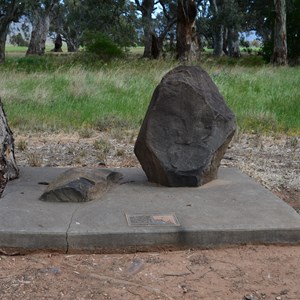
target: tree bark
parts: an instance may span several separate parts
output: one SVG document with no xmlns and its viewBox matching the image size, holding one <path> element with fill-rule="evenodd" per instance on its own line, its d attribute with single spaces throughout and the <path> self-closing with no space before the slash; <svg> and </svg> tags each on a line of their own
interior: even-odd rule
<svg viewBox="0 0 300 300">
<path fill-rule="evenodd" d="M 1 27 L 0 25 L 0 64 L 4 63 L 5 61 L 5 47 L 7 35 L 8 30 L 8 26 Z"/>
<path fill-rule="evenodd" d="M 155 59 L 157 59 L 161 57 L 161 55 L 163 48 L 163 43 L 167 34 L 175 23 L 176 23 L 176 19 L 174 18 L 175 19 L 170 19 L 164 29 L 159 36 L 156 36 L 152 31 L 152 40 L 151 57 Z"/>
<path fill-rule="evenodd" d="M 228 28 L 228 36 L 227 34 L 228 40 L 228 56 L 238 58 L 242 55 L 241 54 L 239 44 L 239 39 L 238 32 L 233 28 Z"/>
<path fill-rule="evenodd" d="M 228 55 L 228 29 L 225 27 L 223 31 L 223 44 L 222 49 L 223 47 L 223 53 L 226 55 Z"/>
<path fill-rule="evenodd" d="M 214 27 L 213 37 L 214 45 L 213 54 L 214 56 L 219 57 L 223 55 L 223 34 L 224 26 L 222 25 L 218 25 Z"/>
<path fill-rule="evenodd" d="M 0 64 L 4 63 L 5 59 L 5 49 L 6 39 L 10 23 L 13 21 L 17 22 L 19 18 L 23 11 L 24 5 L 25 4 L 21 1 L 11 1 L 8 3 L 4 3 L 0 10 Z"/>
<path fill-rule="evenodd" d="M 49 30 L 50 24 L 50 11 L 46 10 L 47 11 L 43 12 L 42 13 L 40 9 L 36 9 L 34 12 L 33 17 L 33 25 L 30 42 L 29 45 L 26 55 L 43 55 L 45 52 L 45 48 L 47 36 Z"/>
<path fill-rule="evenodd" d="M 274 45 L 273 54 L 271 58 L 271 63 L 273 63 L 273 65 L 286 65 L 287 63 L 287 49 L 286 26 L 286 4 L 285 0 L 274 0 L 275 10 L 275 14 L 274 37 Z"/>
<path fill-rule="evenodd" d="M 79 47 L 79 46 L 72 41 L 73 40 L 67 39 L 66 40 L 66 41 L 68 52 L 77 52 Z"/>
<path fill-rule="evenodd" d="M 65 43 L 66 41 L 68 52 L 77 52 L 79 48 L 80 44 L 80 39 L 82 36 L 82 34 L 78 34 L 75 30 L 76 29 L 72 30 L 69 26 L 65 28 L 60 28 L 59 32 L 61 33 L 63 42 L 64 41 Z"/>
<path fill-rule="evenodd" d="M 211 7 L 213 14 L 214 21 L 213 32 L 212 37 L 213 35 L 213 55 L 217 57 L 219 57 L 223 55 L 223 41 L 224 27 L 221 23 L 219 19 L 219 13 L 221 9 L 221 1 L 216 0 L 212 0 L 211 2 L 210 0 Z"/>
<path fill-rule="evenodd" d="M 138 0 L 134 0 L 139 10 L 141 11 L 142 15 L 142 20 L 144 35 L 144 50 L 143 57 L 146 58 L 152 58 L 152 36 L 153 38 L 152 31 L 152 15 L 154 8 L 154 0 L 143 0 L 141 5 Z"/>
<path fill-rule="evenodd" d="M 1 100 L 0 98 L 0 154 L 1 152 L 0 161 L 0 195 L 3 190 L 7 181 L 17 178 L 19 175 L 19 170 L 16 164 L 14 152 L 14 140 L 13 135 L 8 125 L 6 117 Z"/>
<path fill-rule="evenodd" d="M 177 58 L 184 61 L 193 60 L 197 59 L 199 54 L 199 45 L 197 40 L 197 36 L 195 23 L 195 19 L 197 15 L 197 8 L 196 4 L 194 0 L 178 0 L 177 13 L 177 43 L 176 48 L 177 54 Z"/>
<path fill-rule="evenodd" d="M 53 50 L 55 52 L 63 52 L 62 47 L 62 38 L 60 34 L 58 34 L 55 40 L 55 46 Z"/>
</svg>

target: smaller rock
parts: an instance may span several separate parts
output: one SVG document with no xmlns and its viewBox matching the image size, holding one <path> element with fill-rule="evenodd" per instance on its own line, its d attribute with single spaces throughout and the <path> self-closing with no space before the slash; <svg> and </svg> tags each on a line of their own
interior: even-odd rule
<svg viewBox="0 0 300 300">
<path fill-rule="evenodd" d="M 107 191 L 111 189 L 113 185 L 119 182 L 122 177 L 121 173 L 112 171 L 108 169 L 100 169 L 78 168 L 76 169 L 70 169 L 62 174 L 52 182 L 49 185 L 40 198 L 40 200 L 50 202 L 85 202 L 101 198 Z"/>
</svg>

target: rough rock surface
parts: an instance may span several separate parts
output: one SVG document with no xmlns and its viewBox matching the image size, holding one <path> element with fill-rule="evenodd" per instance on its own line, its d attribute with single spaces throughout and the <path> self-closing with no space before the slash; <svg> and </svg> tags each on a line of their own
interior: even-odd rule
<svg viewBox="0 0 300 300">
<path fill-rule="evenodd" d="M 166 74 L 154 92 L 146 115 L 136 142 L 134 151 L 149 180 L 167 186 L 199 186 L 216 178 L 220 162 L 234 134 L 236 126 L 234 115 L 227 106 L 217 87 L 206 72 L 198 66 L 180 66 Z"/>
<path fill-rule="evenodd" d="M 85 202 L 90 201 L 96 199 L 100 199 L 103 194 L 107 192 L 110 188 L 122 178 L 122 173 L 116 172 L 106 169 L 80 168 L 72 169 L 67 171 L 62 174 L 52 182 L 49 185 L 45 191 L 39 199 L 43 201 L 54 202 Z"/>
</svg>

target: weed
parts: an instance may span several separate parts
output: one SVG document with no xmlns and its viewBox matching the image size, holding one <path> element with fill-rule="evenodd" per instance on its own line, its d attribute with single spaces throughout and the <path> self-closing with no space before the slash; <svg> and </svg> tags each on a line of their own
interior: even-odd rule
<svg viewBox="0 0 300 300">
<path fill-rule="evenodd" d="M 112 129 L 116 129 L 118 130 L 122 129 L 126 129 L 130 127 L 129 121 L 123 118 L 116 116 L 105 116 L 98 118 L 95 122 L 95 128 L 100 131 L 107 131 Z"/>
<path fill-rule="evenodd" d="M 28 145 L 27 141 L 26 141 L 22 139 L 18 140 L 16 145 L 18 150 L 23 151 L 27 149 Z"/>
<path fill-rule="evenodd" d="M 100 164 L 104 164 L 105 166 L 105 160 L 106 162 L 107 155 L 100 151 L 101 152 L 97 152 L 96 156 L 97 158 L 100 163 Z"/>
<path fill-rule="evenodd" d="M 100 140 L 95 140 L 93 144 L 94 148 L 97 150 L 98 150 L 105 155 L 107 155 L 109 152 L 111 148 L 111 144 L 108 140 L 104 139 L 98 139 Z"/>
<path fill-rule="evenodd" d="M 119 140 L 119 141 L 124 139 L 124 131 L 116 128 L 112 128 L 110 131 L 110 134 L 111 138 L 116 139 L 114 140 Z"/>
<path fill-rule="evenodd" d="M 41 167 L 42 163 L 42 159 L 39 154 L 38 154 L 34 152 L 35 153 L 29 153 L 28 156 L 28 162 L 29 166 L 34 167 Z"/>
<path fill-rule="evenodd" d="M 117 149 L 116 154 L 116 155 L 120 157 L 124 156 L 125 152 L 125 150 L 123 149 Z"/>
<path fill-rule="evenodd" d="M 88 138 L 92 137 L 93 133 L 92 129 L 87 127 L 83 127 L 78 133 L 79 133 L 80 138 Z"/>
<path fill-rule="evenodd" d="M 81 157 L 77 156 L 74 158 L 74 163 L 77 165 L 81 165 L 82 164 Z"/>
<path fill-rule="evenodd" d="M 75 147 L 71 146 L 70 145 L 67 149 L 67 154 L 69 154 L 73 155 L 77 152 L 76 151 Z"/>
<path fill-rule="evenodd" d="M 286 144 L 289 148 L 290 147 L 294 149 L 296 149 L 298 147 L 299 143 L 299 141 L 297 137 L 292 137 L 288 139 L 287 140 Z"/>
<path fill-rule="evenodd" d="M 78 156 L 82 158 L 86 157 L 86 151 L 82 150 L 80 152 L 79 150 Z"/>
</svg>

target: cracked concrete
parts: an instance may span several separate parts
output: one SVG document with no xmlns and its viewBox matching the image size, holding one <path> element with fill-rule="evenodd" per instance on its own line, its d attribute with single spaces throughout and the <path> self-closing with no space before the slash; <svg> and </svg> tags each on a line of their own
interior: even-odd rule
<svg viewBox="0 0 300 300">
<path fill-rule="evenodd" d="M 124 176 L 122 184 L 108 193 L 101 199 L 83 203 L 51 203 L 38 200 L 45 187 L 37 183 L 51 181 L 66 169 L 57 168 L 22 168 L 20 178 L 8 184 L 0 201 L 0 249 L 10 249 L 22 252 L 46 250 L 52 250 L 66 253 L 83 252 L 118 252 L 162 248 L 170 248 L 213 247 L 227 245 L 236 245 L 248 243 L 281 244 L 300 244 L 300 215 L 280 199 L 248 177 L 235 169 L 220 169 L 219 179 L 198 188 L 169 188 L 156 185 L 148 182 L 142 170 L 138 169 L 120 169 Z M 142 214 L 146 215 L 157 214 L 167 215 L 174 212 L 181 226 L 128 226 L 126 215 Z"/>
<path fill-rule="evenodd" d="M 73 212 L 71 216 L 71 217 L 68 227 L 66 231 L 66 253 L 65 251 L 66 255 L 69 251 L 69 244 L 68 237 L 69 231 L 73 222 L 74 215 L 75 215 L 79 208 L 78 206 Z"/>
</svg>

